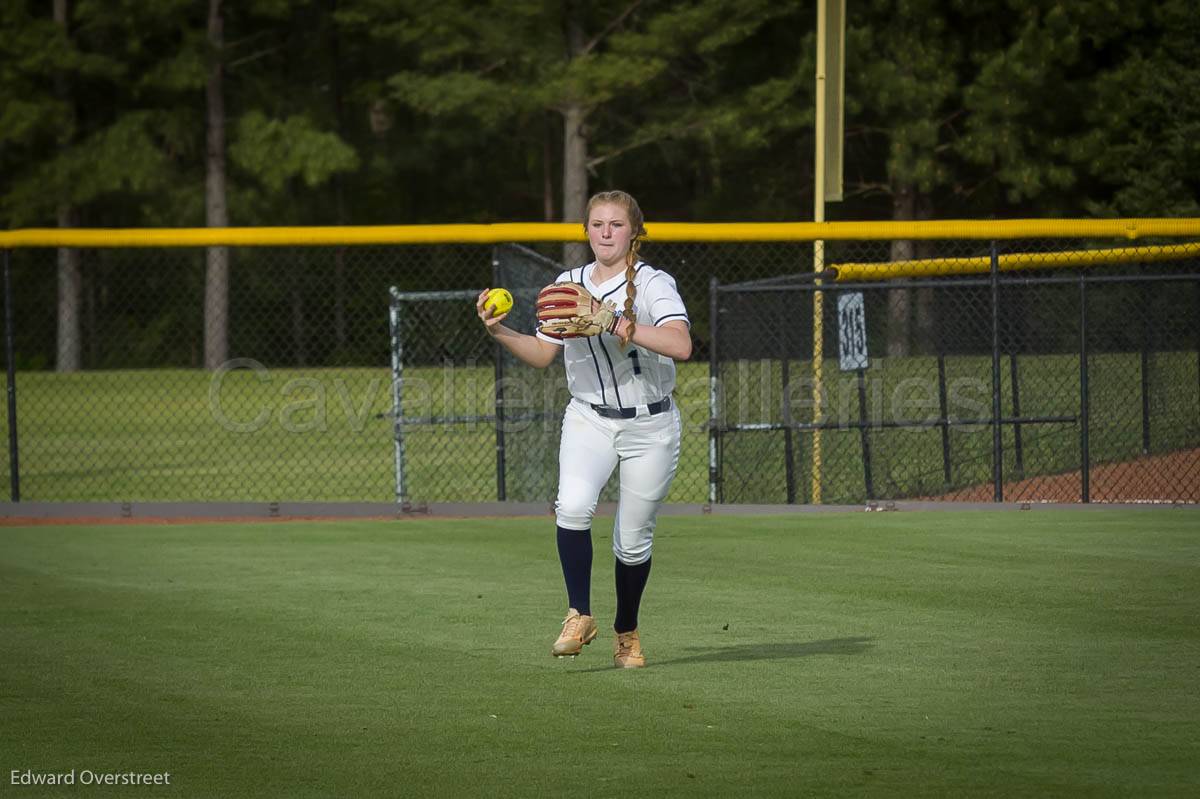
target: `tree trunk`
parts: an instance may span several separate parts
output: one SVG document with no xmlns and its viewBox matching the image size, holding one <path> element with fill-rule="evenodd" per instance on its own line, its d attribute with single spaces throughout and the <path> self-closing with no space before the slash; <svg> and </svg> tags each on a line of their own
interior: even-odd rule
<svg viewBox="0 0 1200 799">
<path fill-rule="evenodd" d="M 563 221 L 583 224 L 588 196 L 587 162 L 588 152 L 585 124 L 588 110 L 579 97 L 568 102 L 563 112 L 564 124 L 563 184 L 562 201 Z M 567 10 L 566 29 L 569 60 L 573 60 L 583 52 L 586 45 L 585 36 L 575 4 L 571 2 Z M 567 243 L 563 249 L 563 261 L 567 269 L 591 261 L 588 245 L 579 243 Z"/>
<path fill-rule="evenodd" d="M 228 227 L 228 215 L 226 195 L 225 142 L 225 112 L 223 98 L 223 23 L 221 0 L 209 0 L 208 39 L 211 60 L 206 89 L 207 112 L 206 205 L 206 223 L 208 227 Z M 229 298 L 229 251 L 227 247 L 209 247 L 206 254 L 205 309 L 204 317 L 205 369 L 215 370 L 228 360 Z"/>
<path fill-rule="evenodd" d="M 904 288 L 896 288 L 888 290 L 887 301 L 887 356 L 892 357 L 904 357 L 910 353 L 911 325 L 911 290 Z M 893 219 L 897 221 L 913 220 L 915 212 L 915 190 L 910 184 L 897 186 L 893 194 Z M 910 240 L 894 240 L 891 245 L 890 261 L 905 261 L 912 260 L 914 256 L 914 243 Z"/>
<path fill-rule="evenodd" d="M 543 125 L 543 183 L 542 187 L 543 205 L 543 218 L 545 222 L 553 222 L 555 218 L 555 210 L 553 183 L 553 148 L 551 124 L 549 118 L 545 118 Z"/>
<path fill-rule="evenodd" d="M 345 247 L 337 247 L 334 252 L 334 340 L 339 357 L 344 357 L 347 341 L 345 305 L 346 293 Z M 345 108 L 340 66 L 341 62 L 341 50 L 337 24 L 330 24 L 331 64 L 334 108 L 338 135 L 346 140 Z M 345 225 L 345 183 L 342 173 L 338 172 L 334 178 L 336 210 L 336 224 Z M 337 0 L 329 0 L 328 11 L 329 19 L 335 19 L 338 8 Z"/>
<path fill-rule="evenodd" d="M 299 276 L 297 280 L 293 281 L 290 291 L 291 295 L 291 304 L 293 351 L 294 362 L 297 367 L 307 367 L 307 354 L 305 340 L 305 319 L 303 295 L 301 288 L 304 276 Z"/>
<path fill-rule="evenodd" d="M 82 286 L 80 250 L 74 248 L 59 248 L 57 252 L 57 339 L 56 372 L 77 372 L 81 367 L 81 328 Z M 77 215 L 73 206 L 65 204 L 58 208 L 58 227 L 68 228 L 77 226 Z"/>
<path fill-rule="evenodd" d="M 57 252 L 57 303 L 56 372 L 75 372 L 81 368 L 81 313 L 82 285 L 80 251 L 74 248 L 60 248 Z M 68 147 L 74 138 L 75 108 L 72 86 L 67 74 L 60 71 L 55 74 L 55 94 L 68 110 L 70 118 L 57 144 L 62 148 Z M 57 210 L 57 223 L 60 228 L 78 227 L 78 210 L 64 197 Z M 69 41 L 71 8 L 68 0 L 53 0 L 53 14 L 55 23 L 61 27 Z"/>
<path fill-rule="evenodd" d="M 82 322 L 86 335 L 88 350 L 89 363 L 95 365 L 99 364 L 99 335 L 97 321 L 99 300 L 98 295 L 105 297 L 106 293 L 103 288 L 104 271 L 98 263 L 93 270 L 84 292 L 84 317 Z"/>
<path fill-rule="evenodd" d="M 937 334 L 936 291 L 931 287 L 916 289 L 915 323 L 918 341 L 923 355 L 936 354 L 940 344 Z M 922 194 L 916 199 L 917 218 L 923 221 L 931 220 L 933 214 L 932 201 L 928 195 Z M 915 247 L 915 257 L 919 259 L 928 259 L 934 256 L 933 243 L 927 240 L 919 240 Z"/>
<path fill-rule="evenodd" d="M 346 247 L 337 247 L 334 253 L 334 325 L 336 353 L 339 358 L 346 358 L 347 342 L 346 311 Z M 343 220 L 339 218 L 338 225 L 344 224 Z"/>
<path fill-rule="evenodd" d="M 564 114 L 565 133 L 564 139 L 563 188 L 563 221 L 583 224 L 587 200 L 587 175 L 586 170 L 587 144 L 583 128 L 586 112 L 581 106 L 571 105 Z M 564 245 L 564 265 L 569 268 L 591 261 L 587 245 L 582 243 L 569 243 Z"/>
</svg>

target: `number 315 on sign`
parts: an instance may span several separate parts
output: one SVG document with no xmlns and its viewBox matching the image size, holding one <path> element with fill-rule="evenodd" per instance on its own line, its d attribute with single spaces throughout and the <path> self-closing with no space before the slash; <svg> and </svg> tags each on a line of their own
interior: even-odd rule
<svg viewBox="0 0 1200 799">
<path fill-rule="evenodd" d="M 844 371 L 852 371 L 868 368 L 868 357 L 864 300 L 862 292 L 847 292 L 839 295 L 837 304 L 839 349 L 839 368 Z"/>
</svg>

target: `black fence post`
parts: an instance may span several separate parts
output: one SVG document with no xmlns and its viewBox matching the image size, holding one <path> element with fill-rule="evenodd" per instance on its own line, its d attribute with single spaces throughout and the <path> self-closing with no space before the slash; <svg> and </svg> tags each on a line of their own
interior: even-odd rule
<svg viewBox="0 0 1200 799">
<path fill-rule="evenodd" d="M 1150 353 L 1152 345 L 1151 310 L 1151 287 L 1148 282 L 1141 285 L 1142 317 L 1140 364 L 1140 383 L 1142 414 L 1142 455 L 1149 455 L 1151 448 L 1150 410 Z M 1146 271 L 1143 265 L 1142 274 Z"/>
<path fill-rule="evenodd" d="M 1024 478 L 1022 427 L 1020 422 L 1021 410 L 1019 383 L 1018 361 L 1016 352 L 1009 352 L 1011 389 L 1014 443 L 1014 477 L 1019 480 Z"/>
<path fill-rule="evenodd" d="M 1079 277 L 1080 323 L 1080 447 L 1081 469 L 1081 502 L 1090 504 L 1089 401 L 1088 358 L 1088 325 L 1086 280 L 1082 272 Z"/>
<path fill-rule="evenodd" d="M 710 330 L 709 351 L 709 367 L 710 371 L 709 392 L 709 502 L 714 504 L 722 501 L 720 446 L 718 426 L 720 417 L 719 400 L 718 325 L 718 279 L 712 275 L 709 284 L 709 326 Z"/>
<path fill-rule="evenodd" d="M 1003 477 L 1001 415 L 1001 377 L 999 335 L 999 275 L 997 245 L 994 239 L 991 243 L 990 264 L 991 284 L 992 340 L 992 396 L 993 403 L 992 418 L 993 440 L 993 474 L 994 502 L 1003 501 Z"/>
<path fill-rule="evenodd" d="M 790 397 L 789 393 L 790 365 L 789 342 L 786 337 L 790 328 L 786 323 L 782 325 L 782 333 L 778 339 L 782 343 L 781 366 L 782 400 L 781 415 L 784 427 L 784 437 L 786 500 L 787 504 L 795 504 L 796 499 L 794 465 L 793 432 L 791 421 Z"/>
<path fill-rule="evenodd" d="M 948 406 L 945 373 L 945 355 L 939 351 L 937 357 L 939 402 L 943 469 L 943 487 L 948 489 L 951 484 L 952 474 L 951 466 Z"/>
<path fill-rule="evenodd" d="M 873 486 L 873 478 L 870 437 L 869 432 L 867 409 L 865 375 L 865 370 L 861 368 L 856 370 L 857 376 L 857 388 L 859 409 L 860 431 L 860 436 L 863 455 L 864 471 L 864 481 L 867 500 L 875 500 L 875 494 Z"/>
<path fill-rule="evenodd" d="M 498 501 L 506 501 L 506 459 L 504 391 L 504 367 L 503 346 L 493 345 L 495 393 L 494 402 L 496 461 L 496 488 Z M 500 263 L 497 251 L 494 247 L 492 262 L 492 286 L 500 285 Z"/>
<path fill-rule="evenodd" d="M 11 250 L 5 249 L 3 254 L 5 322 L 5 341 L 7 385 L 6 386 L 9 458 L 10 464 L 10 495 L 12 503 L 20 502 L 20 476 L 17 419 L 17 402 L 13 311 L 11 277 Z"/>
</svg>

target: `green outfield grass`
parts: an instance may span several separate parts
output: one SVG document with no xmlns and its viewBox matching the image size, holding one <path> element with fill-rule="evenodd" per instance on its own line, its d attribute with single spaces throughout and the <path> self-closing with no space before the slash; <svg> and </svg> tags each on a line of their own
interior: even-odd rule
<svg viewBox="0 0 1200 799">
<path fill-rule="evenodd" d="M 650 667 L 628 672 L 612 670 L 607 633 L 573 662 L 548 656 L 564 603 L 550 519 L 0 528 L 0 773 L 11 796 L 77 795 L 85 789 L 11 786 L 11 772 L 171 772 L 170 787 L 91 788 L 106 795 L 258 797 L 397 796 L 1194 796 L 1200 780 L 1200 593 L 1200 539 L 1194 511 L 1162 510 L 812 514 L 787 517 L 663 518 L 641 624 Z M 603 630 L 612 620 L 611 562 L 605 532 L 598 532 L 593 606 Z"/>
<path fill-rule="evenodd" d="M 205 372 L 176 370 L 19 374 L 18 388 L 23 498 L 47 501 L 331 500 L 390 501 L 395 495 L 390 371 L 382 369 L 247 370 L 216 377 Z M 992 429 L 986 424 L 951 429 L 951 483 L 943 483 L 941 434 L 936 427 L 896 428 L 870 431 L 876 497 L 899 498 L 940 493 L 948 488 L 991 482 Z M 409 497 L 418 501 L 483 501 L 496 499 L 496 437 L 492 422 L 407 427 L 405 461 Z M 1138 354 L 1104 354 L 1091 358 L 1091 450 L 1093 463 L 1128 460 L 1142 454 L 1140 363 Z M 1200 446 L 1197 358 L 1191 351 L 1154 354 L 1150 398 L 1152 452 Z M 494 374 L 490 366 L 412 369 L 405 372 L 404 412 L 408 417 L 483 416 L 493 412 Z M 723 436 L 725 502 L 786 502 L 784 433 L 776 431 Z M 670 501 L 707 502 L 709 477 L 708 432 L 710 382 L 707 363 L 680 364 L 676 396 L 685 422 L 681 458 Z M 868 398 L 872 419 L 917 420 L 938 416 L 935 358 L 873 360 Z M 726 424 L 782 421 L 783 374 L 779 361 L 746 361 L 722 368 L 723 404 Z M 1072 356 L 1027 356 L 1020 360 L 1022 414 L 1075 417 L 1079 412 L 1078 360 Z M 1072 423 L 1023 427 L 1024 472 L 1016 472 L 1014 427 L 1003 429 L 1006 477 L 1014 478 L 1079 470 L 1079 426 Z M 823 433 L 823 480 L 825 503 L 857 503 L 865 499 L 861 436 L 850 428 Z M 948 414 L 957 419 L 991 417 L 990 358 L 947 358 Z M 544 432 L 519 452 L 520 468 L 546 478 L 522 495 L 516 477 L 508 498 L 547 502 L 553 495 L 558 418 L 533 424 Z M 859 418 L 854 379 L 826 364 L 825 418 L 834 423 Z M 807 501 L 811 483 L 812 435 L 793 435 L 793 461 L 798 501 Z M 541 378 L 562 391 L 545 393 L 540 384 L 531 388 L 532 410 L 558 416 L 566 399 L 560 366 Z M 791 363 L 792 419 L 811 420 L 812 401 L 805 362 Z M 1013 415 L 1008 359 L 1002 367 L 1003 414 Z M 0 458 L 0 479 L 7 485 L 9 462 Z M 0 429 L 7 440 L 7 419 L 0 413 Z"/>
</svg>

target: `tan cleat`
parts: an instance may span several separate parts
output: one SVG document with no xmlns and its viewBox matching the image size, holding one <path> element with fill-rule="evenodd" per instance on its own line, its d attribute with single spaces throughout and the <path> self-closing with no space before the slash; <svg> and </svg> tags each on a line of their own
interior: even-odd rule
<svg viewBox="0 0 1200 799">
<path fill-rule="evenodd" d="M 552 647 L 552 654 L 557 657 L 572 656 L 578 655 L 584 646 L 590 643 L 597 635 L 598 631 L 593 617 L 589 615 L 581 615 L 575 608 L 570 608 L 567 615 L 562 624 L 562 631 Z"/>
<path fill-rule="evenodd" d="M 640 668 L 645 666 L 645 658 L 642 651 L 638 632 L 634 630 L 629 632 L 617 633 L 614 648 L 614 665 L 618 668 Z"/>
</svg>

